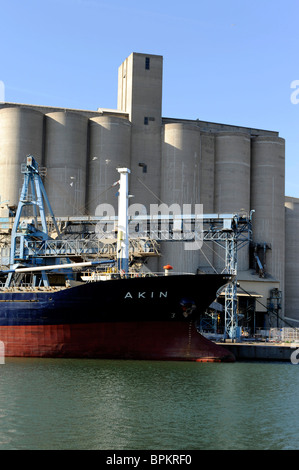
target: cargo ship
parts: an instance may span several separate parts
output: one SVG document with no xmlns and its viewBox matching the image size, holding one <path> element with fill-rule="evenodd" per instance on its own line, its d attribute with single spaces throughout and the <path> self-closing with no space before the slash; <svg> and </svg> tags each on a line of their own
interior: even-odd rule
<svg viewBox="0 0 299 470">
<path fill-rule="evenodd" d="M 10 268 L 0 274 L 5 277 L 5 284 L 0 289 L 0 340 L 3 344 L 6 357 L 90 358 L 111 359 L 166 360 L 211 362 L 234 362 L 235 358 L 229 351 L 202 336 L 197 329 L 197 323 L 201 315 L 216 298 L 218 290 L 222 290 L 234 277 L 229 274 L 181 274 L 169 273 L 167 269 L 162 273 L 130 273 L 128 262 L 128 249 L 126 228 L 127 212 L 127 178 L 129 170 L 120 168 L 119 197 L 125 199 L 125 205 L 119 204 L 118 229 L 118 253 L 117 268 L 111 269 L 114 260 L 61 264 L 56 260 L 51 266 L 47 259 L 25 257 L 26 238 L 33 236 L 31 230 L 20 230 L 20 217 L 23 206 L 32 202 L 26 196 L 31 178 L 41 185 L 37 163 L 31 155 L 27 160 L 23 188 L 12 232 L 10 260 Z M 67 282 L 63 285 L 50 285 L 48 273 L 55 273 L 75 268 L 96 265 L 101 268 L 102 262 L 110 268 L 97 273 L 93 270 L 89 276 L 81 276 L 81 282 Z M 15 282 L 13 278 L 21 274 L 30 274 L 36 281 L 30 285 Z M 34 238 L 47 239 L 46 227 L 40 230 L 33 231 Z M 18 256 L 16 260 L 16 246 L 20 247 Z"/>
</svg>

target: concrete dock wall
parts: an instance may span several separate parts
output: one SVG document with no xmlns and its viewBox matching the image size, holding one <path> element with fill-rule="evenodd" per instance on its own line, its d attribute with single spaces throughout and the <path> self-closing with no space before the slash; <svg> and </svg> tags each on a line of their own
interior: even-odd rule
<svg viewBox="0 0 299 470">
<path fill-rule="evenodd" d="M 285 361 L 290 362 L 295 361 L 299 361 L 299 344 L 290 343 L 288 344 L 281 344 L 259 343 L 218 343 L 226 348 L 235 355 L 237 361 L 247 360 L 262 361 Z M 298 348 L 298 353 L 295 352 Z"/>
</svg>

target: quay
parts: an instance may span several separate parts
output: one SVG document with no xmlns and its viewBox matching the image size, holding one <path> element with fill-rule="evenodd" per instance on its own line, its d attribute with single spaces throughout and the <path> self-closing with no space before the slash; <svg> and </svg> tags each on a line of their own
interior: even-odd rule
<svg viewBox="0 0 299 470">
<path fill-rule="evenodd" d="M 291 362 L 295 364 L 299 363 L 299 342 L 290 343 L 278 342 L 280 343 L 258 342 L 248 342 L 244 341 L 238 342 L 228 342 L 227 340 L 224 342 L 216 342 L 233 353 L 237 361 L 284 361 Z"/>
</svg>

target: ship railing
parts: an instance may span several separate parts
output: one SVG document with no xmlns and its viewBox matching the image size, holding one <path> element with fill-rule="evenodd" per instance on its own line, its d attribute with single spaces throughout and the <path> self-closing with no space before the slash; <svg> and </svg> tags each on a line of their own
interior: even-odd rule
<svg viewBox="0 0 299 470">
<path fill-rule="evenodd" d="M 130 272 L 125 276 L 134 278 L 139 277 L 160 277 L 165 276 L 184 275 L 195 275 L 194 273 L 186 272 L 172 272 L 167 274 L 163 271 L 164 272 Z M 125 274 L 120 273 L 121 276 Z"/>
<path fill-rule="evenodd" d="M 183 275 L 195 275 L 195 273 L 187 272 L 181 272 L 177 271 L 166 274 L 163 270 L 163 272 L 156 272 L 150 273 L 151 275 L 158 276 L 166 276 Z"/>
<path fill-rule="evenodd" d="M 9 287 L 7 287 L 4 282 L 3 284 L 1 281 L 0 286 L 0 291 L 11 292 L 22 292 L 51 291 L 64 290 L 66 286 L 34 286 L 30 283 L 23 283 L 20 285 L 12 285 Z"/>
<path fill-rule="evenodd" d="M 97 280 L 100 276 L 110 278 L 108 277 L 114 278 L 118 277 L 123 278 L 133 278 L 156 277 L 168 276 L 179 275 L 195 275 L 194 273 L 186 272 L 173 272 L 169 273 L 161 272 L 142 272 L 130 271 L 126 274 L 123 272 L 116 270 L 111 269 L 104 271 L 100 271 L 96 270 L 94 271 L 88 270 L 83 273 L 85 280 L 90 277 L 90 280 Z"/>
</svg>

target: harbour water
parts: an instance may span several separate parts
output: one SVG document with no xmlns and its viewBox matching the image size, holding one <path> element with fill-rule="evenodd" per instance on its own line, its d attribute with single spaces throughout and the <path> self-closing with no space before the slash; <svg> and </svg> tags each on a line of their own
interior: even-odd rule
<svg viewBox="0 0 299 470">
<path fill-rule="evenodd" d="M 7 358 L 4 365 L 0 365 L 0 450 L 191 450 L 278 450 L 299 449 L 299 366 L 288 363 L 249 363 L 243 362 L 230 364 L 206 363 L 131 361 L 74 360 L 68 359 L 29 359 Z"/>
</svg>

